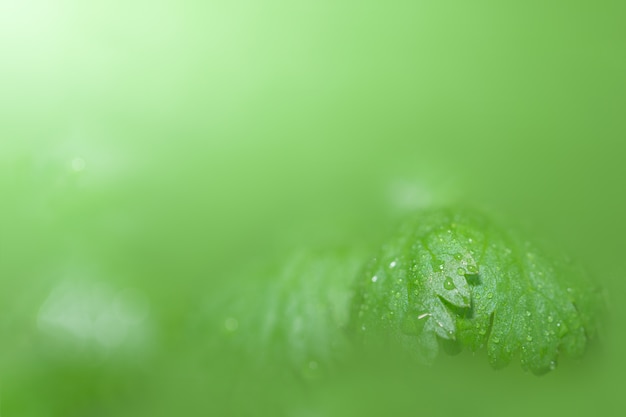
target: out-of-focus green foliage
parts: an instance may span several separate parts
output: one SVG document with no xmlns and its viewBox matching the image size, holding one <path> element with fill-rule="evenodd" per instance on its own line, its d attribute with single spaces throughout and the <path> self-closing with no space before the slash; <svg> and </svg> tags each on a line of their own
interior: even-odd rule
<svg viewBox="0 0 626 417">
<path fill-rule="evenodd" d="M 623 49 L 625 2 L 612 0 L 495 2 L 442 1 L 270 0 L 147 1 L 5 0 L 0 1 L 0 409 L 2 416 L 72 416 L 271 415 L 276 416 L 427 415 L 581 415 L 623 409 L 624 321 L 623 238 L 626 234 L 623 154 L 626 57 Z M 408 366 L 400 351 L 381 355 L 350 351 L 326 368 L 321 357 L 324 341 L 313 335 L 343 316 L 324 310 L 318 322 L 311 319 L 317 301 L 331 305 L 345 299 L 343 278 L 380 247 L 399 221 L 419 209 L 460 203 L 493 213 L 541 247 L 559 247 L 605 288 L 609 299 L 607 330 L 581 363 L 560 359 L 557 372 L 531 379 L 516 366 L 493 372 L 480 351 L 438 356 L 432 367 Z M 259 337 L 272 311 L 278 316 L 272 337 Z M 326 292 L 334 275 L 341 275 L 337 296 Z M 307 356 L 290 354 L 289 343 L 303 344 Z M 288 273 L 290 264 L 311 282 Z M 300 322 L 284 314 L 288 310 L 304 317 Z"/>
</svg>

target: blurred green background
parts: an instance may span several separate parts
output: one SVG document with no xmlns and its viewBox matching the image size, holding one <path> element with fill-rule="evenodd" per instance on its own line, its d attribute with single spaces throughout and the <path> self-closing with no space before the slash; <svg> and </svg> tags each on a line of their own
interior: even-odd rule
<svg viewBox="0 0 626 417">
<path fill-rule="evenodd" d="M 1 0 L 0 9 L 0 416 L 272 415 L 301 417 L 361 415 L 587 415 L 624 408 L 624 285 L 626 84 L 625 1 L 366 1 L 345 0 L 151 1 Z M 347 284 L 402 217 L 420 208 L 459 203 L 482 207 L 537 240 L 549 242 L 579 261 L 607 291 L 609 312 L 603 339 L 581 363 L 564 362 L 555 373 L 539 378 L 521 372 L 517 363 L 498 373 L 490 369 L 484 356 L 443 358 L 431 368 L 410 367 L 394 357 L 366 358 L 351 356 L 326 367 L 325 346 L 344 343 L 332 328 L 346 322 Z M 333 307 L 319 314 L 319 299 Z"/>
</svg>

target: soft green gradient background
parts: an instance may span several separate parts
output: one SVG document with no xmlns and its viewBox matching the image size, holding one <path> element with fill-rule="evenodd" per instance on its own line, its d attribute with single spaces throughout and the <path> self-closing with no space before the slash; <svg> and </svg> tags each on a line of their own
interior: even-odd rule
<svg viewBox="0 0 626 417">
<path fill-rule="evenodd" d="M 623 381 L 626 369 L 624 330 L 624 281 L 626 90 L 626 3 L 622 1 L 241 1 L 155 1 L 1 0 L 0 5 L 0 407 L 1 416 L 282 415 L 298 417 L 361 415 L 592 415 L 624 409 Z M 432 369 L 410 368 L 387 358 L 373 363 L 354 357 L 339 371 L 327 377 L 297 377 L 273 363 L 268 371 L 245 353 L 256 341 L 239 350 L 227 343 L 219 311 L 227 295 L 239 294 L 250 315 L 255 315 L 254 289 L 267 287 L 294 250 L 311 247 L 332 252 L 337 246 L 368 254 L 404 214 L 421 207 L 457 202 L 485 208 L 539 241 L 550 241 L 584 265 L 609 294 L 609 312 L 602 346 L 578 364 L 565 362 L 556 373 L 540 378 L 520 373 L 517 363 L 504 371 L 492 372 L 484 357 L 443 359 Z M 41 326 L 44 302 L 58 289 L 69 288 L 78 312 L 91 311 L 99 294 L 132 294 L 124 307 L 139 309 L 144 321 L 128 325 L 126 338 L 116 344 L 96 334 L 81 337 Z M 119 318 L 106 318 L 100 328 L 119 336 Z M 72 169 L 83 160 L 84 170 Z"/>
</svg>

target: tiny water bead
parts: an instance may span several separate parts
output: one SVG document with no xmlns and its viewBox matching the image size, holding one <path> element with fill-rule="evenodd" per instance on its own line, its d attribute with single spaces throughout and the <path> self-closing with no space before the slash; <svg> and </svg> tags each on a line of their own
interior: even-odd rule
<svg viewBox="0 0 626 417">
<path fill-rule="evenodd" d="M 455 259 L 459 261 L 463 259 L 463 258 L 462 254 L 458 253 L 457 252 L 454 256 Z"/>
<path fill-rule="evenodd" d="M 478 272 L 478 268 L 474 265 L 469 265 L 468 264 L 467 269 L 470 274 L 476 274 Z"/>
<path fill-rule="evenodd" d="M 452 278 L 448 277 L 446 277 L 446 278 L 443 285 L 446 290 L 452 290 L 456 289 L 456 286 L 453 281 Z"/>
<path fill-rule="evenodd" d="M 461 276 L 465 275 L 466 272 L 464 268 L 459 267 L 457 270 L 457 274 Z"/>
<path fill-rule="evenodd" d="M 445 263 L 443 261 L 439 260 L 434 260 L 432 263 L 432 267 L 434 271 L 443 271 L 445 267 Z"/>
<path fill-rule="evenodd" d="M 378 278 L 375 274 L 371 279 L 372 282 L 375 283 L 378 281 Z"/>
</svg>

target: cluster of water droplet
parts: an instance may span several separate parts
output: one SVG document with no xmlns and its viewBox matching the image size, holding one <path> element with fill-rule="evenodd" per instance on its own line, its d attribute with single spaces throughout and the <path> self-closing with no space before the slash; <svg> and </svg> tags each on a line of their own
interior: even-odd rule
<svg viewBox="0 0 626 417">
<path fill-rule="evenodd" d="M 438 226 L 428 227 L 422 223 L 412 224 L 384 246 L 379 256 L 371 262 L 354 300 L 353 315 L 357 331 L 371 339 L 381 334 L 390 334 L 402 341 L 408 337 L 417 340 L 411 346 L 426 346 L 427 356 L 433 356 L 432 350 L 437 350 L 436 339 L 445 339 L 463 349 L 474 351 L 487 347 L 490 363 L 498 368 L 508 364 L 513 356 L 519 354 L 523 368 L 539 373 L 556 368 L 556 357 L 563 351 L 579 352 L 585 343 L 585 335 L 573 301 L 577 295 L 572 289 L 560 287 L 554 265 L 538 254 L 531 245 L 501 232 L 480 217 L 433 212 L 426 216 L 424 223 L 431 221 Z M 578 328 L 573 334 L 572 327 Z"/>
</svg>

